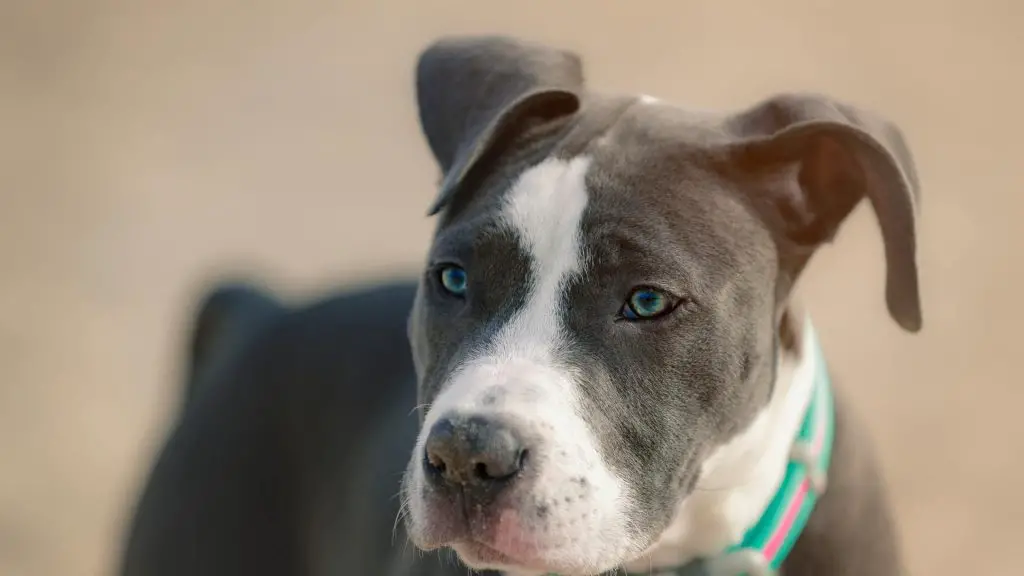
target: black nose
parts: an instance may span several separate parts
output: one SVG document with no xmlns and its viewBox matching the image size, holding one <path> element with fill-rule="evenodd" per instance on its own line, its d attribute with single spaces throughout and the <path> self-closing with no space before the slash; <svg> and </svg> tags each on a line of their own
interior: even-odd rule
<svg viewBox="0 0 1024 576">
<path fill-rule="evenodd" d="M 428 474 L 433 480 L 466 487 L 485 488 L 513 478 L 522 470 L 528 453 L 516 432 L 508 425 L 497 420 L 481 417 L 454 417 L 441 418 L 432 428 L 426 442 L 425 464 Z"/>
</svg>

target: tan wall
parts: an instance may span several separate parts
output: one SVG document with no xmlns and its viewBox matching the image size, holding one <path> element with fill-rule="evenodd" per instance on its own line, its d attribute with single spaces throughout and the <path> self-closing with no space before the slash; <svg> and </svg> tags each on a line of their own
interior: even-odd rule
<svg viewBox="0 0 1024 576">
<path fill-rule="evenodd" d="M 127 506 L 175 405 L 179 351 L 187 304 L 202 279 L 224 265 L 253 267 L 292 290 L 419 263 L 431 225 L 423 216 L 436 175 L 415 121 L 410 71 L 418 49 L 441 32 L 507 31 L 576 48 L 589 59 L 589 76 L 596 87 L 649 93 L 697 107 L 737 107 L 778 90 L 811 89 L 830 93 L 882 110 L 906 128 L 925 184 L 921 249 L 927 329 L 918 337 L 903 336 L 883 313 L 881 242 L 869 212 L 861 209 L 838 245 L 818 258 L 804 287 L 834 365 L 879 436 L 917 574 L 1020 574 L 1024 473 L 1021 374 L 1010 370 L 1021 356 L 1024 179 L 1016 163 L 1021 155 L 1024 49 L 1020 2 L 931 0 L 642 2 L 321 1 L 159 0 L 0 0 L 0 575 L 98 575 L 110 572 Z"/>
</svg>

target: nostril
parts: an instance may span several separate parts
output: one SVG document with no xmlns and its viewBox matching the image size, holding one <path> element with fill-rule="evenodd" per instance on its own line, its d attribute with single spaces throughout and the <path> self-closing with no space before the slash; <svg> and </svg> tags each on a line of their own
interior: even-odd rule
<svg viewBox="0 0 1024 576">
<path fill-rule="evenodd" d="M 474 474 L 477 479 L 483 480 L 487 480 L 492 478 L 492 477 L 485 462 L 477 462 L 474 467 Z"/>
<path fill-rule="evenodd" d="M 425 471 L 436 477 L 447 476 L 452 472 L 452 466 L 457 466 L 459 451 L 455 445 L 456 436 L 454 428 L 449 420 L 442 420 L 434 426 L 427 440 L 424 448 L 423 465 Z"/>
<path fill-rule="evenodd" d="M 518 471 L 524 470 L 526 466 L 529 453 L 528 449 L 522 449 L 519 455 L 518 461 L 516 466 Z"/>
<path fill-rule="evenodd" d="M 506 480 L 516 475 L 522 471 L 525 465 L 528 452 L 526 449 L 519 451 L 515 458 L 499 458 L 476 461 L 473 468 L 474 476 L 477 480 L 492 481 Z"/>
<path fill-rule="evenodd" d="M 436 455 L 431 453 L 428 451 L 426 455 L 426 462 L 429 468 L 434 471 L 441 474 L 445 473 L 447 469 L 447 466 L 444 460 Z"/>
</svg>

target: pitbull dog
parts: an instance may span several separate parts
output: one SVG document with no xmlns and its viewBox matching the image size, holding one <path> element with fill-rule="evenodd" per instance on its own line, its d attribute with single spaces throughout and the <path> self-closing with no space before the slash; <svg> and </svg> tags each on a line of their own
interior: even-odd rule
<svg viewBox="0 0 1024 576">
<path fill-rule="evenodd" d="M 697 113 L 644 96 L 603 95 L 586 89 L 579 57 L 565 51 L 501 36 L 440 39 L 419 57 L 416 80 L 421 123 L 444 178 L 431 212 L 440 218 L 424 271 L 418 281 L 345 294 L 310 308 L 292 309 L 242 287 L 216 293 L 198 315 L 190 399 L 138 505 L 126 556 L 124 574 L 459 574 L 467 567 L 516 575 L 590 575 L 614 571 L 671 573 L 730 550 L 761 517 L 785 477 L 796 435 L 813 396 L 814 332 L 792 300 L 793 287 L 817 248 L 832 240 L 849 213 L 866 196 L 875 211 L 885 243 L 887 310 L 901 327 L 915 333 L 921 326 L 914 227 L 918 184 L 911 156 L 897 127 L 864 111 L 818 95 L 782 94 L 735 113 Z M 902 573 L 898 540 L 871 443 L 837 388 L 828 482 L 780 569 L 788 576 Z M 400 347 L 406 317 L 412 358 Z"/>
</svg>

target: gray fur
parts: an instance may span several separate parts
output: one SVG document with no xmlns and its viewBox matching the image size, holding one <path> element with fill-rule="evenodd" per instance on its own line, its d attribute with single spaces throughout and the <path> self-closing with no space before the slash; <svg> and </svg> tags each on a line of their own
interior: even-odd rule
<svg viewBox="0 0 1024 576">
<path fill-rule="evenodd" d="M 629 484 L 637 498 L 625 513 L 636 543 L 651 542 L 670 521 L 673 505 L 693 490 L 701 459 L 747 426 L 771 396 L 779 348 L 792 348 L 800 324 L 790 301 L 792 288 L 817 247 L 832 239 L 860 199 L 869 197 L 883 231 L 888 269 L 886 295 L 891 316 L 908 331 L 921 328 L 913 216 L 919 182 L 905 142 L 893 124 L 822 96 L 784 94 L 734 114 L 700 114 L 632 98 L 596 94 L 584 88 L 579 57 L 570 53 L 501 37 L 446 38 L 424 51 L 416 75 L 423 131 L 445 177 L 433 210 L 442 212 L 419 286 L 402 283 L 343 294 L 306 308 L 288 307 L 257 291 L 238 286 L 216 290 L 196 316 L 186 404 L 148 479 L 130 527 L 122 570 L 124 575 L 281 573 L 326 576 L 342 574 L 453 575 L 466 573 L 444 553 L 417 554 L 407 544 L 396 496 L 401 470 L 423 465 L 421 455 L 408 456 L 417 434 L 414 406 L 429 407 L 464 360 L 489 344 L 525 304 L 538 270 L 522 239 L 495 217 L 517 176 L 545 159 L 590 156 L 581 238 L 587 256 L 581 270 L 562 286 L 557 319 L 568 336 L 557 360 L 578 373 L 586 428 L 598 442 L 602 460 Z M 836 399 L 836 437 L 828 489 L 782 569 L 786 576 L 861 574 L 893 576 L 902 571 L 896 532 L 870 443 L 839 390 Z M 615 319 L 626 293 L 637 284 L 657 285 L 682 298 L 676 311 L 656 322 L 626 323 Z M 457 262 L 471 272 L 473 290 L 464 302 L 446 298 L 437 287 L 437 263 Z M 524 517 L 540 525 L 563 504 L 537 501 Z M 445 513 L 451 533 L 466 532 L 465 517 L 454 501 Z M 517 497 L 530 494 L 528 476 L 512 489 Z M 587 479 L 580 477 L 566 495 L 585 493 Z M 403 331 L 410 337 L 412 358 L 404 353 Z"/>
<path fill-rule="evenodd" d="M 430 99 L 420 98 L 424 128 L 447 181 L 440 194 L 447 198 L 454 168 L 444 150 L 485 147 L 493 140 L 504 141 L 499 154 L 475 156 L 479 179 L 462 185 L 459 203 L 447 206 L 430 252 L 430 263 L 456 262 L 470 271 L 478 296 L 456 301 L 440 293 L 434 272 L 424 274 L 409 329 L 420 380 L 420 401 L 429 407 L 456 369 L 488 342 L 524 303 L 525 293 L 536 275 L 521 240 L 502 228 L 497 211 L 516 176 L 546 157 L 569 159 L 584 154 L 594 158 L 586 179 L 589 201 L 582 225 L 587 267 L 563 292 L 563 323 L 569 333 L 563 360 L 581 372 L 586 418 L 606 460 L 639 496 L 627 514 L 638 541 L 652 542 L 669 522 L 674 505 L 692 489 L 703 458 L 749 424 L 771 395 L 781 323 L 793 286 L 815 249 L 832 239 L 853 208 L 867 196 L 877 214 L 885 243 L 888 268 L 886 295 L 891 316 L 905 329 L 916 332 L 921 325 L 915 246 L 916 173 L 902 137 L 894 125 L 848 105 L 817 95 L 781 95 L 734 114 L 699 114 L 671 106 L 602 95 L 575 86 L 580 108 L 525 127 L 516 122 L 499 123 L 483 145 L 478 137 L 456 145 L 449 140 L 464 132 L 449 127 L 477 123 L 452 111 L 473 110 L 465 101 L 491 101 L 495 85 L 465 80 L 485 78 L 496 62 L 503 82 L 517 93 L 541 90 L 548 61 L 578 60 L 552 48 L 544 57 L 532 46 L 507 39 L 463 38 L 428 49 L 421 66 L 445 69 L 458 84 L 430 83 Z M 663 286 L 684 300 L 675 313 L 661 320 L 634 324 L 613 321 L 619 305 L 635 285 Z M 515 104 L 497 111 L 488 104 L 490 117 L 511 118 Z M 421 465 L 415 453 L 409 466 Z M 452 103 L 437 94 L 454 95 Z"/>
</svg>

